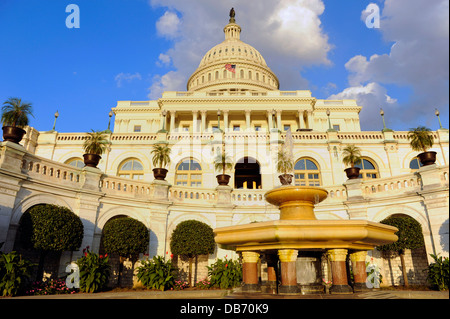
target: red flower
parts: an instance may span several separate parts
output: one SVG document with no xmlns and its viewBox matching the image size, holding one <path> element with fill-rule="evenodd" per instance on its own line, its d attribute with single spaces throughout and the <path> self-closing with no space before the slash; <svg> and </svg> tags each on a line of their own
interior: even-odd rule
<svg viewBox="0 0 450 319">
<path fill-rule="evenodd" d="M 105 254 L 104 257 L 106 258 L 108 255 L 109 254 Z"/>
<path fill-rule="evenodd" d="M 224 266 L 227 267 L 229 265 L 227 264 Z"/>
<path fill-rule="evenodd" d="M 174 255 L 172 253 L 170 256 L 171 260 L 172 259 Z"/>
<path fill-rule="evenodd" d="M 103 255 L 101 255 L 98 257 L 102 259 L 103 257 Z"/>
<path fill-rule="evenodd" d="M 84 256 L 87 257 L 87 252 L 84 252 Z"/>
</svg>

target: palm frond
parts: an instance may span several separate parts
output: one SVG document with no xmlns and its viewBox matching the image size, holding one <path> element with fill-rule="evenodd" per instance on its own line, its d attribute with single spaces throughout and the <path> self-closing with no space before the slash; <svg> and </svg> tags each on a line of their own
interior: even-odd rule
<svg viewBox="0 0 450 319">
<path fill-rule="evenodd" d="M 152 149 L 151 154 L 153 155 L 152 160 L 154 167 L 163 168 L 170 164 L 170 156 L 171 150 L 167 145 L 155 144 Z"/>
<path fill-rule="evenodd" d="M 4 126 L 24 127 L 27 126 L 29 122 L 29 116 L 33 116 L 32 113 L 32 104 L 27 102 L 22 102 L 21 98 L 12 97 L 3 103 L 1 120 Z"/>
<path fill-rule="evenodd" d="M 433 134 L 431 130 L 431 129 L 428 128 L 424 126 L 419 126 L 416 128 L 411 128 L 407 136 L 410 141 L 410 145 L 411 147 L 414 151 L 425 152 L 430 148 L 433 146 L 434 140 Z"/>
<path fill-rule="evenodd" d="M 280 173 L 286 174 L 292 172 L 294 167 L 294 164 L 289 155 L 285 150 L 279 150 L 277 154 L 277 171 Z"/>
<path fill-rule="evenodd" d="M 361 161 L 361 153 L 360 148 L 352 144 L 347 146 L 343 149 L 343 158 L 342 160 L 345 165 L 350 165 L 352 168 L 353 166 Z"/>
<path fill-rule="evenodd" d="M 110 143 L 107 139 L 107 135 L 102 131 L 96 131 L 92 130 L 92 132 L 88 132 L 88 137 L 85 141 L 83 145 L 83 148 L 86 154 L 94 154 L 101 155 L 105 152 L 107 148 Z"/>
</svg>

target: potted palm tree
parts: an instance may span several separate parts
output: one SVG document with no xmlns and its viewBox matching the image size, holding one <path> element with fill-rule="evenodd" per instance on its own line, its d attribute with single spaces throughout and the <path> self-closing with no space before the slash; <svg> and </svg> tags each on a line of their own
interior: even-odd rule
<svg viewBox="0 0 450 319">
<path fill-rule="evenodd" d="M 431 165 L 435 163 L 436 159 L 436 152 L 432 151 L 426 151 L 432 147 L 434 142 L 434 138 L 431 129 L 423 126 L 418 126 L 420 127 L 410 129 L 408 133 L 408 140 L 410 140 L 410 144 L 411 148 L 415 151 L 421 152 L 418 157 L 423 166 Z"/>
<path fill-rule="evenodd" d="M 23 129 L 23 127 L 27 126 L 29 122 L 29 116 L 32 115 L 32 103 L 23 103 L 21 99 L 16 97 L 14 98 L 10 98 L 3 103 L 1 120 L 3 124 L 2 131 L 3 129 L 3 137 L 4 141 L 8 141 L 13 142 L 18 144 L 22 139 L 26 132 Z"/>
<path fill-rule="evenodd" d="M 102 131 L 96 131 L 92 130 L 92 132 L 88 132 L 88 137 L 83 144 L 83 148 L 85 152 L 83 156 L 84 160 L 84 164 L 89 167 L 97 167 L 102 155 L 105 151 L 109 143 L 107 139 L 107 135 Z"/>
<path fill-rule="evenodd" d="M 347 145 L 343 150 L 343 163 L 347 166 L 351 165 L 350 166 L 350 167 L 344 170 L 346 174 L 348 179 L 355 179 L 359 178 L 359 173 L 360 169 L 359 167 L 355 167 L 355 164 L 357 164 L 361 162 L 361 155 L 360 148 L 354 145 Z"/>
<path fill-rule="evenodd" d="M 231 176 L 226 174 L 226 169 L 230 170 L 233 168 L 232 159 L 224 152 L 223 152 L 219 154 L 218 153 L 214 161 L 215 163 L 215 169 L 218 171 L 222 171 L 222 174 L 220 174 L 216 175 L 217 180 L 219 185 L 228 185 L 229 183 L 230 177 Z"/>
<path fill-rule="evenodd" d="M 278 176 L 282 185 L 289 185 L 292 183 L 292 179 L 293 175 L 289 173 L 293 172 L 294 164 L 288 153 L 283 149 L 277 152 L 277 170 L 281 175 Z"/>
<path fill-rule="evenodd" d="M 153 155 L 152 160 L 152 162 L 155 168 L 153 170 L 154 178 L 157 180 L 165 180 L 168 170 L 163 167 L 167 166 L 170 162 L 170 155 L 171 149 L 165 144 L 155 144 L 152 149 L 151 154 Z"/>
</svg>

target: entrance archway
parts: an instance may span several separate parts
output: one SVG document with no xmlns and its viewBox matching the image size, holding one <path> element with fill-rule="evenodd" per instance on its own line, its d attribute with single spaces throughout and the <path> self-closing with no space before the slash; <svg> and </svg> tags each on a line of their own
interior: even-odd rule
<svg viewBox="0 0 450 319">
<path fill-rule="evenodd" d="M 256 159 L 249 157 L 244 157 L 237 162 L 235 166 L 234 188 L 239 189 L 262 189 L 261 181 L 260 166 Z"/>
</svg>

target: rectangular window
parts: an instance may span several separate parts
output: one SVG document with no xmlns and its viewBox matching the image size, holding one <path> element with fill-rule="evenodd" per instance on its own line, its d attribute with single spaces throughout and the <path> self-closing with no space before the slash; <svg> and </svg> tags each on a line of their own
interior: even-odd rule
<svg viewBox="0 0 450 319">
<path fill-rule="evenodd" d="M 339 131 L 340 131 L 340 125 L 334 124 L 333 127 L 334 130 Z"/>
<path fill-rule="evenodd" d="M 240 131 L 240 126 L 238 125 L 234 125 L 233 127 L 233 131 Z"/>
<path fill-rule="evenodd" d="M 291 129 L 291 126 L 289 125 L 284 125 L 284 131 L 287 131 Z"/>
<path fill-rule="evenodd" d="M 187 125 L 183 125 L 182 127 L 182 131 L 185 132 L 189 132 L 189 126 Z"/>
<path fill-rule="evenodd" d="M 134 132 L 141 132 L 141 125 L 135 125 L 134 128 Z"/>
<path fill-rule="evenodd" d="M 261 131 L 261 125 L 255 125 L 254 129 L 255 127 L 255 131 Z"/>
</svg>

